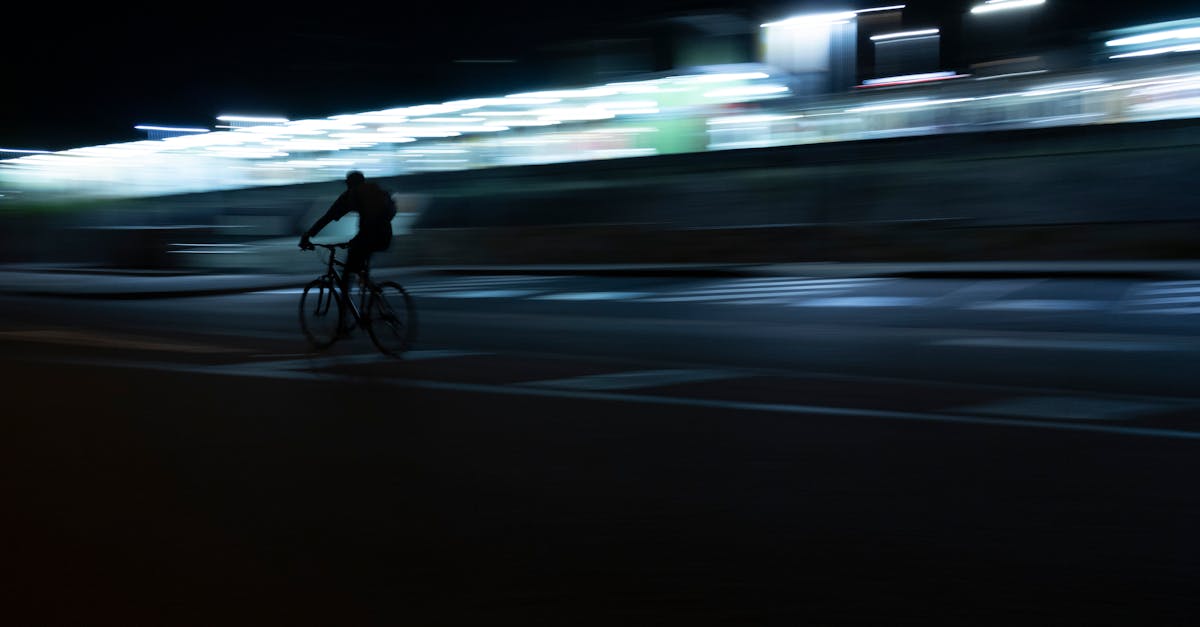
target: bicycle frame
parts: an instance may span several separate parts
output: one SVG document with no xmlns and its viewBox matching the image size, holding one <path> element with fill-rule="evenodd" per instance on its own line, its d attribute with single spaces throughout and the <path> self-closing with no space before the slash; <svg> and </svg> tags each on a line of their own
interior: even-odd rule
<svg viewBox="0 0 1200 627">
<path fill-rule="evenodd" d="M 318 245 L 329 250 L 329 258 L 325 276 L 331 280 L 332 285 L 331 289 L 345 305 L 356 323 L 364 322 L 364 313 L 367 309 L 367 300 L 370 293 L 374 292 L 374 286 L 370 279 L 368 270 L 358 273 L 360 292 L 359 302 L 357 304 L 349 293 L 342 292 L 342 280 L 345 276 L 345 263 L 336 258 L 336 247 L 328 245 Z M 346 286 L 349 290 L 348 281 Z M 340 273 L 338 267 L 342 268 Z"/>
<path fill-rule="evenodd" d="M 409 294 L 395 281 L 376 282 L 370 277 L 368 265 L 357 273 L 359 281 L 359 298 L 354 298 L 345 262 L 337 259 L 336 248 L 348 248 L 343 245 L 318 244 L 313 247 L 325 248 L 329 253 L 325 272 L 305 287 L 300 303 L 301 328 L 315 347 L 324 349 L 356 327 L 363 327 L 377 348 L 386 354 L 396 356 L 408 350 L 415 336 L 416 317 Z M 335 318 L 325 316 L 336 303 L 336 330 L 329 329 Z"/>
</svg>

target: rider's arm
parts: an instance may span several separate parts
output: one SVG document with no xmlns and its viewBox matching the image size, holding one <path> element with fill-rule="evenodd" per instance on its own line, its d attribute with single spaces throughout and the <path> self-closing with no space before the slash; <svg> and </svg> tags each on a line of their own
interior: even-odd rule
<svg viewBox="0 0 1200 627">
<path fill-rule="evenodd" d="M 305 247 L 310 238 L 314 236 L 322 230 L 329 222 L 338 220 L 350 211 L 350 205 L 347 193 L 343 193 L 331 206 L 301 237 L 301 247 Z"/>
</svg>

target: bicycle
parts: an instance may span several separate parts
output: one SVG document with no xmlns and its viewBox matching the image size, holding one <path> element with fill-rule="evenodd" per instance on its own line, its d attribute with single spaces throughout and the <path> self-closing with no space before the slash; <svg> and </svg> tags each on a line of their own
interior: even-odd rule
<svg viewBox="0 0 1200 627">
<path fill-rule="evenodd" d="M 336 259 L 336 248 L 348 248 L 347 244 L 312 244 L 329 251 L 329 259 L 325 274 L 307 284 L 302 292 L 299 307 L 301 329 L 315 349 L 327 348 L 339 339 L 346 337 L 355 326 L 363 326 L 377 348 L 386 355 L 399 356 L 410 348 L 416 336 L 416 317 L 412 299 L 404 288 L 394 281 L 374 282 L 365 267 L 359 274 L 359 298 L 357 304 L 350 294 L 342 293 L 341 283 L 345 270 L 345 263 Z M 346 323 L 347 311 L 351 320 L 350 325 Z M 344 268 L 339 274 L 338 266 Z"/>
</svg>

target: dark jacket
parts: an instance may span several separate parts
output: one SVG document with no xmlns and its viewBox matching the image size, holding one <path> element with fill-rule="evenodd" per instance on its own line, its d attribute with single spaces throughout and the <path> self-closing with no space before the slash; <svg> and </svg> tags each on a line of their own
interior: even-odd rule
<svg viewBox="0 0 1200 627">
<path fill-rule="evenodd" d="M 396 207 L 389 194 L 373 182 L 367 181 L 346 190 L 338 198 L 324 215 L 314 223 L 307 233 L 309 237 L 313 236 L 326 226 L 329 222 L 338 220 L 350 212 L 356 212 L 359 216 L 358 234 L 350 242 L 381 250 L 389 246 L 392 236 L 391 221 L 396 213 Z"/>
</svg>

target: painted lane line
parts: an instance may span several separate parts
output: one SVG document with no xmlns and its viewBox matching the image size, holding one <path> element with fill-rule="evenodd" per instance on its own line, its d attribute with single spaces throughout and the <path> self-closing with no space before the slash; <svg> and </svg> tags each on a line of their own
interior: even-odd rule
<svg viewBox="0 0 1200 627">
<path fill-rule="evenodd" d="M 1172 406 L 1160 404 L 1080 397 L 1023 397 L 979 405 L 954 408 L 955 413 L 994 415 L 1013 417 L 1070 420 L 1122 420 L 1170 410 Z"/>
<path fill-rule="evenodd" d="M 689 383 L 743 377 L 741 373 L 731 371 L 711 370 L 668 369 L 660 370 L 632 371 L 575 377 L 563 379 L 544 380 L 520 383 L 529 386 L 581 390 L 616 390 L 658 387 L 682 383 Z"/>
<path fill-rule="evenodd" d="M 0 331 L 0 340 L 9 340 L 92 347 L 204 354 L 245 353 L 250 349 L 162 340 L 143 336 L 127 336 L 105 334 L 93 332 L 59 329 L 38 329 L 40 330 Z"/>
<path fill-rule="evenodd" d="M 1053 339 L 1030 339 L 993 337 L 939 340 L 928 343 L 932 346 L 947 346 L 987 348 L 1021 349 L 1106 351 L 1127 352 L 1167 352 L 1188 350 L 1180 345 L 1157 342 L 1127 341 L 1115 340 L 1075 340 Z"/>
<path fill-rule="evenodd" d="M 1180 307 L 1176 308 L 1162 308 L 1135 310 L 1125 312 L 1132 314 L 1155 314 L 1178 315 L 1183 315 L 1200 314 L 1200 307 Z"/>
<path fill-rule="evenodd" d="M 310 370 L 330 367 L 359 365 L 377 363 L 390 363 L 452 358 L 468 356 L 486 355 L 490 353 L 449 349 L 440 350 L 414 350 L 406 352 L 399 358 L 376 353 L 330 356 L 324 356 L 317 354 L 306 354 L 294 359 L 283 359 L 246 363 L 240 367 L 259 369 Z"/>
<path fill-rule="evenodd" d="M 812 416 L 884 419 L 888 420 L 1002 427 L 1014 427 L 1123 436 L 1165 438 L 1200 442 L 1200 431 L 1134 427 L 1119 425 L 930 413 L 910 412 L 787 404 L 684 398 L 597 391 L 585 391 L 525 386 L 482 384 L 394 378 L 373 381 L 405 388 L 501 395 L 602 401 Z M 243 368 L 239 366 L 209 367 L 170 363 L 130 362 L 115 360 L 81 358 L 69 360 L 41 360 L 48 363 L 161 370 L 216 376 L 245 376 L 303 381 L 318 383 L 355 384 L 364 381 L 362 377 L 305 371 Z"/>
<path fill-rule="evenodd" d="M 779 299 L 786 299 L 788 303 L 808 296 L 828 294 L 844 293 L 845 290 L 829 289 L 817 289 L 815 290 L 790 290 L 778 292 L 773 291 L 745 293 L 718 293 L 702 295 L 676 296 L 645 298 L 643 302 L 742 302 L 746 299 L 766 298 Z"/>
<path fill-rule="evenodd" d="M 1045 281 L 1045 279 L 1006 280 L 999 279 L 987 281 L 977 281 L 963 287 L 954 290 L 940 297 L 939 301 L 950 301 L 955 300 L 970 301 L 993 300 L 1034 286 Z"/>
<path fill-rule="evenodd" d="M 838 297 L 820 298 L 797 302 L 791 306 L 798 307 L 870 308 L 877 307 L 908 307 L 922 305 L 936 299 L 921 297 L 894 297 L 879 296 L 875 297 Z"/>
<path fill-rule="evenodd" d="M 1179 304 L 1195 304 L 1200 305 L 1200 294 L 1193 296 L 1177 297 L 1145 298 L 1133 301 L 1133 305 L 1139 306 L 1148 305 Z"/>
<path fill-rule="evenodd" d="M 671 292 L 671 294 L 680 296 L 687 295 L 721 294 L 749 292 L 804 291 L 816 289 L 848 289 L 861 286 L 878 283 L 877 280 L 848 281 L 840 280 L 807 280 L 803 281 L 789 281 L 766 285 L 749 286 L 739 283 L 715 284 L 700 288 L 687 289 Z"/>
<path fill-rule="evenodd" d="M 632 300 L 651 295 L 649 293 L 643 292 L 572 292 L 570 293 L 558 293 L 532 297 L 534 300 L 555 300 L 578 301 L 615 300 Z"/>
<path fill-rule="evenodd" d="M 1110 303 L 1099 301 L 1074 300 L 1038 299 L 1029 299 L 1025 300 L 1007 300 L 974 304 L 963 307 L 964 309 L 983 310 L 1032 311 L 1078 311 L 1101 310 L 1108 308 Z"/>
<path fill-rule="evenodd" d="M 413 292 L 432 298 L 458 298 L 462 299 L 483 298 L 516 298 L 541 293 L 543 290 L 532 290 L 519 289 L 515 290 L 474 290 L 447 292 Z"/>
<path fill-rule="evenodd" d="M 1181 293 L 1200 292 L 1200 281 L 1190 281 L 1188 282 L 1164 282 L 1154 283 L 1141 287 L 1140 292 L 1146 294 Z"/>
</svg>

